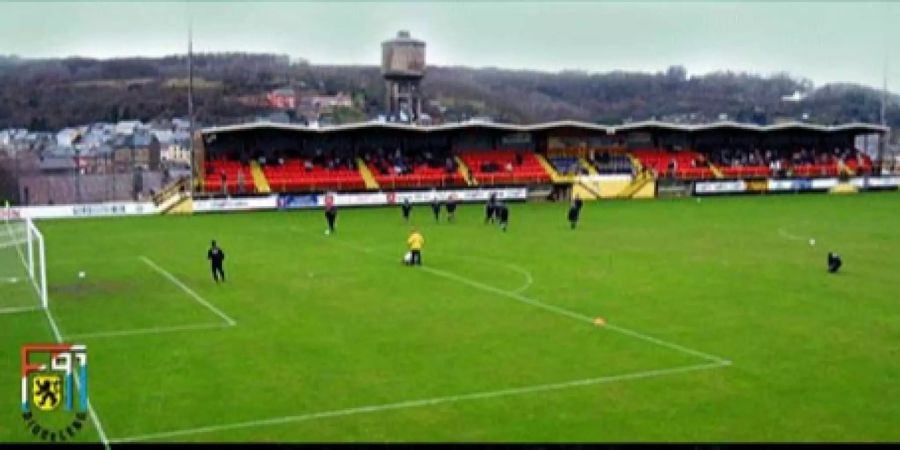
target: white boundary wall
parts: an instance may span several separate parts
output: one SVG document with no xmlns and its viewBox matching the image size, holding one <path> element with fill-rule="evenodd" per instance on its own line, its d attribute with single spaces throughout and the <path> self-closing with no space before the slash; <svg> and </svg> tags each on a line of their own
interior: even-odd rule
<svg viewBox="0 0 900 450">
<path fill-rule="evenodd" d="M 307 209 L 324 207 L 326 197 L 332 196 L 336 205 L 349 207 L 364 206 L 395 205 L 407 199 L 414 204 L 429 203 L 435 195 L 443 202 L 452 194 L 461 202 L 484 202 L 493 192 L 500 200 L 527 201 L 528 188 L 523 187 L 419 190 L 388 192 L 271 195 L 259 197 L 241 197 L 222 199 L 195 199 L 192 204 L 195 213 L 288 209 Z M 152 202 L 110 202 L 112 203 L 55 205 L 0 208 L 0 219 L 46 219 L 134 216 L 159 214 L 159 210 Z M 814 191 L 825 191 L 838 184 L 838 178 L 806 179 L 767 180 L 767 192 Z M 720 181 L 701 181 L 694 184 L 694 195 L 735 194 L 747 191 L 747 183 L 742 180 L 724 180 Z M 881 177 L 853 177 L 848 182 L 861 189 L 898 189 L 900 185 L 900 176 Z"/>
<path fill-rule="evenodd" d="M 766 190 L 761 192 L 795 192 L 826 191 L 838 185 L 840 181 L 836 178 L 802 179 L 769 179 L 766 183 Z M 742 180 L 723 180 L 721 181 L 704 181 L 696 182 L 694 186 L 694 195 L 729 194 L 748 192 L 748 183 Z M 896 176 L 886 177 L 855 177 L 848 180 L 851 185 L 864 190 L 871 189 L 898 189 L 900 185 L 900 177 Z"/>
<path fill-rule="evenodd" d="M 8 210 L 0 210 L 0 220 L 8 214 L 10 219 L 22 219 L 26 218 L 39 219 L 74 218 L 146 215 L 156 214 L 158 210 L 151 202 L 115 202 L 113 203 L 79 204 L 12 207 Z"/>
</svg>

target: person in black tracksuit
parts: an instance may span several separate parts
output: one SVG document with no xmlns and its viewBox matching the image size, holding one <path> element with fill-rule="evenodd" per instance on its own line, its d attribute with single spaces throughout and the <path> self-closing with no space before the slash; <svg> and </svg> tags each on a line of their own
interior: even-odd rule
<svg viewBox="0 0 900 450">
<path fill-rule="evenodd" d="M 211 243 L 211 247 L 208 251 L 207 257 L 211 264 L 211 270 L 213 278 L 216 283 L 225 282 L 225 275 L 223 265 L 225 257 L 225 253 L 218 247 L 216 242 L 214 239 Z"/>
<path fill-rule="evenodd" d="M 457 208 L 458 201 L 455 196 L 451 195 L 447 198 L 446 208 L 447 212 L 448 222 L 453 222 L 455 219 L 455 212 Z"/>
<path fill-rule="evenodd" d="M 441 203 L 439 198 L 435 195 L 431 203 L 431 207 L 434 215 L 435 221 L 439 221 L 439 217 L 441 209 Z"/>
<path fill-rule="evenodd" d="M 496 211 L 496 215 L 499 220 L 499 224 L 501 229 L 505 232 L 508 226 L 509 210 L 505 203 L 499 202 L 495 207 Z"/>
<path fill-rule="evenodd" d="M 402 216 L 407 223 L 409 222 L 412 205 L 410 203 L 408 198 L 406 198 L 401 205 Z"/>
<path fill-rule="evenodd" d="M 328 227 L 326 231 L 327 235 L 335 232 L 335 224 L 337 213 L 337 208 L 333 202 L 325 207 L 325 214 Z"/>
<path fill-rule="evenodd" d="M 485 207 L 485 224 L 490 223 L 494 223 L 496 215 L 496 203 L 497 201 L 495 193 L 491 193 Z"/>
<path fill-rule="evenodd" d="M 571 225 L 571 229 L 575 229 L 578 222 L 580 216 L 580 212 L 583 205 L 583 201 L 576 195 L 570 207 L 568 213 L 568 219 Z"/>
</svg>

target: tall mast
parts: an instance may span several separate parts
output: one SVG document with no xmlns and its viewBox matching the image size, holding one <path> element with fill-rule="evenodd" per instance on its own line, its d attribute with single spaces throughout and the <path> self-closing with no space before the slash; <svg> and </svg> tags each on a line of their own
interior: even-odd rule
<svg viewBox="0 0 900 450">
<path fill-rule="evenodd" d="M 888 65 L 888 54 L 886 49 L 884 57 L 883 70 L 883 80 L 880 110 L 880 123 L 882 127 L 885 127 L 886 131 L 879 135 L 878 147 L 876 160 L 877 162 L 876 166 L 879 173 L 876 175 L 880 175 L 881 169 L 884 163 L 884 159 L 887 148 L 888 141 L 890 137 L 890 130 L 887 126 L 886 115 L 886 109 L 888 97 L 887 85 Z"/>
<path fill-rule="evenodd" d="M 194 117 L 193 94 L 193 88 L 192 33 L 192 20 L 189 12 L 188 23 L 188 54 L 187 58 L 188 78 L 188 104 L 189 126 L 189 151 L 190 165 L 191 169 L 190 186 L 191 193 L 193 193 L 194 185 L 195 168 L 194 145 Z"/>
</svg>

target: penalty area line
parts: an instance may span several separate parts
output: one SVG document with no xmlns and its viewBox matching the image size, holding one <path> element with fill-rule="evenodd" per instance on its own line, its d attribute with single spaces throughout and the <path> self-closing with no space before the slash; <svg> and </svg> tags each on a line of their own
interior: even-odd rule
<svg viewBox="0 0 900 450">
<path fill-rule="evenodd" d="M 399 410 L 470 401 L 555 391 L 579 387 L 612 383 L 622 381 L 657 377 L 719 368 L 729 366 L 724 362 L 714 362 L 669 368 L 574 380 L 556 383 L 542 384 L 473 393 L 366 406 L 255 420 L 144 434 L 110 439 L 114 443 L 122 443 L 174 438 L 189 435 L 302 422 L 395 410 Z"/>
<path fill-rule="evenodd" d="M 144 256 L 138 257 L 146 264 L 181 289 L 197 302 L 205 307 L 222 319 L 223 319 L 228 326 L 232 326 L 236 325 L 236 321 L 225 313 L 210 303 L 190 288 L 169 272 L 164 269 L 148 258 Z"/>
<path fill-rule="evenodd" d="M 163 334 L 168 333 L 223 328 L 229 328 L 233 326 L 232 324 L 214 323 L 197 324 L 181 325 L 162 327 L 156 327 L 133 329 L 96 332 L 66 335 L 67 339 L 71 340 L 78 339 L 97 338 L 118 337 L 138 335 Z"/>
<path fill-rule="evenodd" d="M 9 314 L 13 314 L 27 312 L 38 311 L 44 308 L 37 306 L 23 306 L 21 307 L 12 307 L 0 308 L 0 315 Z"/>
</svg>

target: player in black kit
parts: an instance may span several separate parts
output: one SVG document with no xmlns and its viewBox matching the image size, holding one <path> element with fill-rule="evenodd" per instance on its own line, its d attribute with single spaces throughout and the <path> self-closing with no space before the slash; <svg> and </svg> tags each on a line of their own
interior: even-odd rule
<svg viewBox="0 0 900 450">
<path fill-rule="evenodd" d="M 496 193 L 491 193 L 487 202 L 485 206 L 485 224 L 490 223 L 494 223 L 496 215 L 497 203 Z"/>
<path fill-rule="evenodd" d="M 835 273 L 839 270 L 842 265 L 842 261 L 839 255 L 829 251 L 827 260 L 828 270 L 829 273 Z"/>
<path fill-rule="evenodd" d="M 326 202 L 325 214 L 328 227 L 325 233 L 329 235 L 335 232 L 335 224 L 337 213 L 337 208 L 333 201 L 329 203 Z"/>
<path fill-rule="evenodd" d="M 441 204 L 440 200 L 436 194 L 435 194 L 432 200 L 431 205 L 432 210 L 434 215 L 435 221 L 439 221 L 439 217 L 441 209 Z"/>
<path fill-rule="evenodd" d="M 213 277 L 216 283 L 223 282 L 225 282 L 225 275 L 223 267 L 225 256 L 224 252 L 218 247 L 216 242 L 214 239 L 211 243 L 211 247 L 208 251 L 207 257 L 211 264 L 211 269 Z"/>
<path fill-rule="evenodd" d="M 409 222 L 412 205 L 410 203 L 408 198 L 406 198 L 401 205 L 402 214 L 405 221 L 407 223 Z"/>
<path fill-rule="evenodd" d="M 499 221 L 500 228 L 505 232 L 507 230 L 508 224 L 509 210 L 505 203 L 499 201 L 496 207 L 495 205 L 495 213 Z"/>
<path fill-rule="evenodd" d="M 455 219 L 455 212 L 457 208 L 458 201 L 455 196 L 451 194 L 448 198 L 446 203 L 446 207 L 448 219 L 448 222 L 453 222 Z"/>
<path fill-rule="evenodd" d="M 581 209 L 583 205 L 583 201 L 576 195 L 573 200 L 568 212 L 568 219 L 571 225 L 571 229 L 575 229 L 579 219 Z"/>
</svg>

